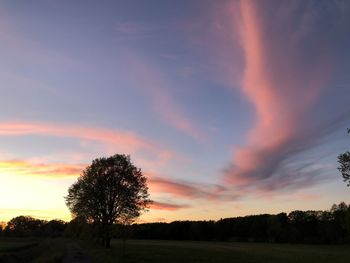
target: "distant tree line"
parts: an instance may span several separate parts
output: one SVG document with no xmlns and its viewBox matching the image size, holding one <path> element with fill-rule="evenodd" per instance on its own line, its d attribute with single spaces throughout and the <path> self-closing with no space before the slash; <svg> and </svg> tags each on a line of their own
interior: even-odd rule
<svg viewBox="0 0 350 263">
<path fill-rule="evenodd" d="M 215 221 L 176 221 L 169 223 L 155 223 L 135 224 L 124 227 L 125 231 L 116 231 L 116 237 L 121 237 L 125 232 L 129 238 L 142 239 L 160 239 L 183 240 L 205 240 L 255 242 L 299 243 L 337 244 L 350 242 L 350 207 L 343 202 L 338 205 L 333 205 L 329 211 L 294 211 L 288 214 L 282 213 L 275 215 L 266 214 L 222 219 Z"/>
<path fill-rule="evenodd" d="M 338 205 L 333 205 L 329 211 L 301 211 L 297 210 L 289 213 L 290 214 L 282 213 L 275 215 L 265 214 L 221 219 L 217 221 L 176 221 L 169 223 L 150 223 L 126 225 L 114 224 L 112 230 L 112 237 L 117 238 L 149 239 L 188 240 L 223 241 L 258 242 L 295 243 L 334 244 L 350 243 L 350 206 L 342 202 Z M 24 237 L 31 236 L 46 236 L 50 237 L 63 236 L 74 238 L 93 239 L 97 237 L 97 230 L 94 225 L 81 218 L 76 218 L 67 224 L 60 220 L 45 221 L 27 217 L 20 216 L 15 218 L 8 222 L 7 226 L 0 232 L 0 235 Z"/>
<path fill-rule="evenodd" d="M 187 240 L 209 240 L 232 241 L 265 242 L 292 243 L 320 243 L 324 244 L 345 243 L 350 242 L 350 207 L 343 202 L 338 205 L 333 205 L 329 211 L 294 211 L 288 214 L 282 213 L 275 215 L 264 214 L 221 219 L 217 221 L 177 221 L 169 223 L 157 223 L 135 224 L 130 226 L 126 226 L 127 230 L 114 232 L 118 238 L 125 232 L 130 238 L 143 239 L 164 239 Z"/>
<path fill-rule="evenodd" d="M 37 219 L 29 216 L 19 216 L 12 219 L 7 223 L 5 227 L 0 227 L 0 236 L 13 237 L 58 237 L 62 236 L 66 228 L 67 223 L 61 220 L 53 220 L 49 221 Z"/>
</svg>

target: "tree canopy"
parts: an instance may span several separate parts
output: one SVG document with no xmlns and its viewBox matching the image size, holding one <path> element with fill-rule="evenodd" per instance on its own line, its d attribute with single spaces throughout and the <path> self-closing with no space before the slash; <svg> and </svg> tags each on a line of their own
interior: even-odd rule
<svg viewBox="0 0 350 263">
<path fill-rule="evenodd" d="M 65 199 L 67 205 L 74 217 L 84 218 L 88 222 L 97 226 L 101 237 L 106 247 L 110 247 L 111 229 L 112 224 L 128 221 L 129 222 L 138 217 L 142 211 L 146 210 L 150 202 L 146 177 L 142 174 L 141 169 L 134 166 L 130 159 L 130 156 L 119 154 L 106 158 L 100 158 L 93 160 L 92 164 L 86 168 L 78 179 L 68 190 L 68 194 Z"/>
<path fill-rule="evenodd" d="M 338 162 L 340 165 L 338 168 L 338 169 L 341 173 L 343 177 L 345 182 L 348 181 L 348 184 L 346 185 L 350 186 L 350 152 L 348 151 L 346 151 L 346 152 L 339 155 L 338 158 Z M 348 133 L 350 133 L 350 129 L 348 129 Z"/>
</svg>

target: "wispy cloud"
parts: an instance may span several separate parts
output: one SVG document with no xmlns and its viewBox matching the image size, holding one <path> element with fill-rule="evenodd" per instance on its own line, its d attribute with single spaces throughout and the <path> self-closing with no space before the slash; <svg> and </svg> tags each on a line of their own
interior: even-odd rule
<svg viewBox="0 0 350 263">
<path fill-rule="evenodd" d="M 147 173 L 149 186 L 151 193 L 158 193 L 169 194 L 178 198 L 185 199 L 199 199 L 214 200 L 218 201 L 220 200 L 225 201 L 230 200 L 234 200 L 239 197 L 239 195 L 233 194 L 225 186 L 214 184 L 201 184 L 193 182 L 188 181 L 169 178 L 162 176 Z"/>
<path fill-rule="evenodd" d="M 26 160 L 0 160 L 0 174 L 6 174 L 10 175 L 12 174 L 28 176 L 38 176 L 59 178 L 70 177 L 74 177 L 78 176 L 87 165 L 85 164 L 74 164 L 76 165 L 71 164 L 53 163 L 38 163 L 30 162 Z"/>
<path fill-rule="evenodd" d="M 255 106 L 257 119 L 253 127 L 249 132 L 246 145 L 235 148 L 232 164 L 226 171 L 226 180 L 234 185 L 248 185 L 252 183 L 259 185 L 267 190 L 274 190 L 293 187 L 307 187 L 317 182 L 320 175 L 319 171 L 309 172 L 303 171 L 298 173 L 294 170 L 288 169 L 289 159 L 311 148 L 321 142 L 322 138 L 335 130 L 349 118 L 350 107 L 334 109 L 331 117 L 324 116 L 321 109 L 327 101 L 321 99 L 327 90 L 334 88 L 330 81 L 334 79 L 334 70 L 337 63 L 344 65 L 337 55 L 337 46 L 334 41 L 346 41 L 343 37 L 345 28 L 334 31 L 339 35 L 330 35 L 325 28 L 332 27 L 339 27 L 339 22 L 333 21 L 331 26 L 323 17 L 331 17 L 337 20 L 337 15 L 341 10 L 333 3 L 325 4 L 322 8 L 313 2 L 303 4 L 297 1 L 276 3 L 253 1 L 240 1 L 240 14 L 241 22 L 240 31 L 241 41 L 245 57 L 245 66 L 242 84 L 242 90 L 250 102 Z M 300 10 L 296 18 L 294 10 Z"/>
<path fill-rule="evenodd" d="M 81 125 L 65 124 L 41 123 L 39 122 L 0 122 L 0 136 L 14 136 L 37 135 L 46 135 L 64 137 L 71 137 L 83 140 L 87 140 L 96 141 L 110 146 L 112 145 L 116 150 L 129 153 L 133 153 L 143 149 L 149 150 L 154 153 L 161 153 L 162 151 L 155 144 L 144 139 L 130 132 L 127 132 L 110 129 L 97 128 L 84 126 Z"/>
<path fill-rule="evenodd" d="M 189 208 L 191 206 L 183 204 L 182 205 L 178 204 L 162 202 L 157 201 L 153 201 L 153 202 L 150 208 L 152 210 L 163 210 L 174 211 L 185 208 Z"/>
<path fill-rule="evenodd" d="M 201 194 L 201 190 L 193 186 L 188 183 L 183 182 L 179 182 L 174 180 L 162 177 L 151 177 L 149 180 L 150 190 L 156 192 L 158 192 L 169 193 L 177 196 L 189 198 L 193 198 Z"/>
<path fill-rule="evenodd" d="M 178 154 L 171 150 L 165 148 L 157 142 L 150 141 L 131 132 L 117 130 L 113 129 L 99 128 L 73 124 L 61 123 L 25 122 L 0 122 L 0 136 L 8 136 L 15 137 L 22 136 L 37 135 L 77 139 L 83 146 L 95 150 L 101 148 L 104 154 L 112 154 L 119 153 L 132 154 L 135 161 L 145 169 L 156 169 L 172 161 Z M 78 162 L 85 162 L 90 161 L 91 155 L 82 153 L 67 154 Z M 51 158 L 41 157 L 36 161 L 34 156 L 30 159 L 36 162 L 46 162 Z M 68 157 L 56 153 L 55 156 L 65 159 Z M 17 159 L 16 155 L 5 159 Z"/>
<path fill-rule="evenodd" d="M 127 61 L 142 83 L 142 87 L 146 90 L 152 101 L 152 106 L 156 113 L 167 123 L 174 128 L 183 133 L 190 136 L 199 142 L 203 142 L 205 137 L 197 127 L 194 121 L 189 118 L 184 112 L 183 108 L 175 101 L 170 93 L 174 88 L 166 79 L 160 71 L 150 62 L 140 56 L 136 56 L 129 53 Z"/>
</svg>

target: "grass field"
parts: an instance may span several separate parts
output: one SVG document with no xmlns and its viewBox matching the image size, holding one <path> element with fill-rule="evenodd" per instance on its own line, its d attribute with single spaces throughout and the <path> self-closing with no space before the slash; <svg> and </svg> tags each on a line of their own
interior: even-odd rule
<svg viewBox="0 0 350 263">
<path fill-rule="evenodd" d="M 42 239 L 20 238 L 0 238 L 0 263 L 27 263 L 31 262 L 40 263 L 60 263 L 64 253 L 65 240 L 61 239 Z"/>
<path fill-rule="evenodd" d="M 9 240 L 5 242 L 3 239 L 2 242 L 0 240 L 0 253 L 5 252 L 13 251 L 17 251 L 28 248 L 36 246 L 37 244 L 36 242 L 32 242 L 27 240 L 22 240 L 24 241 L 20 242 L 16 240 Z"/>
<path fill-rule="evenodd" d="M 112 249 L 108 250 L 94 245 L 83 245 L 95 262 L 101 263 L 120 262 L 126 263 L 135 262 L 155 263 L 172 262 L 176 263 L 197 262 L 207 262 L 218 263 L 223 262 L 258 263 L 297 263 L 301 263 L 305 262 L 312 263 L 316 262 L 319 263 L 346 263 L 350 262 L 350 246 L 341 245 L 337 246 L 296 245 L 278 244 L 248 243 L 199 242 L 183 241 L 163 241 L 131 240 L 127 240 L 125 253 L 123 255 L 123 246 L 121 241 L 116 240 L 112 242 Z"/>
<path fill-rule="evenodd" d="M 232 262 L 247 263 L 315 263 L 346 263 L 350 262 L 350 245 L 329 246 L 323 245 L 299 245 L 277 244 L 251 243 L 200 242 L 180 241 L 128 240 L 123 254 L 123 242 L 119 240 L 112 240 L 112 249 L 106 249 L 93 243 L 80 243 L 86 254 L 89 255 L 93 262 L 100 263 L 118 262 L 123 263 L 129 263 L 133 262 L 142 263 L 188 263 L 210 263 Z M 31 262 L 40 263 L 57 263 L 61 262 L 64 254 L 65 244 L 75 242 L 64 239 L 0 239 L 0 263 L 7 263 Z"/>
</svg>

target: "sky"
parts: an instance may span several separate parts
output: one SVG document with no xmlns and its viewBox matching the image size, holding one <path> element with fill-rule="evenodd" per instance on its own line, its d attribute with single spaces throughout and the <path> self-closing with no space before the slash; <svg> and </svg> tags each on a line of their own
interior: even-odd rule
<svg viewBox="0 0 350 263">
<path fill-rule="evenodd" d="M 18 215 L 27 215 L 48 220 L 56 218 L 70 221 L 71 217 L 64 201 L 68 188 L 94 159 L 119 153 L 130 155 L 133 162 L 147 176 L 150 196 L 154 203 L 138 222 L 167 222 L 175 220 L 205 220 L 254 214 L 288 212 L 295 210 L 328 210 L 333 203 L 350 202 L 350 191 L 337 169 L 337 156 L 350 148 L 350 138 L 346 131 L 350 124 L 350 2 L 339 0 L 261 1 L 211 0 L 91 1 L 45 0 L 25 1 L 1 0 L 0 5 L 0 221 L 6 221 Z"/>
</svg>

